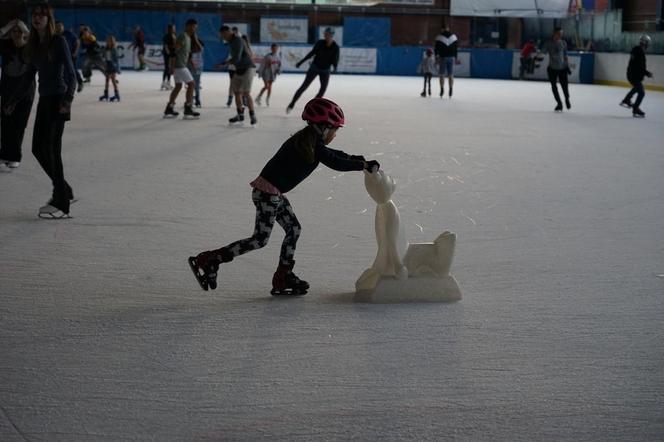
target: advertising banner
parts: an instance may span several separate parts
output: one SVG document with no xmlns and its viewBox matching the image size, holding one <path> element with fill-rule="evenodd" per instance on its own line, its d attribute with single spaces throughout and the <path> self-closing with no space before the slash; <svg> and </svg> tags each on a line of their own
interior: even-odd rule
<svg viewBox="0 0 664 442">
<path fill-rule="evenodd" d="M 270 17 L 262 17 L 260 21 L 260 41 L 263 43 L 308 43 L 308 17 L 288 17 L 284 18 Z"/>
</svg>

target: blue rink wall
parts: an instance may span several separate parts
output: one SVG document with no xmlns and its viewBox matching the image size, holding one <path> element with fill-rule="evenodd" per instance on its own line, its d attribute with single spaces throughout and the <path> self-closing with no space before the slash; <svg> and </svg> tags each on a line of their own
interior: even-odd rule
<svg viewBox="0 0 664 442">
<path fill-rule="evenodd" d="M 139 24 L 144 31 L 147 44 L 160 45 L 167 23 L 174 23 L 180 33 L 183 29 L 185 21 L 189 18 L 195 18 L 198 22 L 198 35 L 205 45 L 204 64 L 206 70 L 213 70 L 214 65 L 226 59 L 228 55 L 228 47 L 219 41 L 218 30 L 223 21 L 223 13 L 166 13 L 157 11 L 116 10 L 94 9 L 62 9 L 57 11 L 56 18 L 64 22 L 66 28 L 77 29 L 79 25 L 85 24 L 91 27 L 102 45 L 106 35 L 113 34 L 118 41 L 131 41 L 134 27 Z M 386 18 L 353 18 L 349 17 L 344 19 L 344 47 L 369 47 L 376 48 L 376 75 L 417 76 L 417 68 L 422 58 L 425 46 L 389 46 L 390 36 L 390 21 Z M 503 49 L 468 48 L 459 52 L 469 54 L 468 64 L 459 76 L 468 76 L 474 78 L 511 79 L 515 77 L 513 66 L 515 56 L 518 63 L 519 51 Z M 569 53 L 580 57 L 579 83 L 593 83 L 594 65 L 594 54 L 586 53 Z"/>
</svg>

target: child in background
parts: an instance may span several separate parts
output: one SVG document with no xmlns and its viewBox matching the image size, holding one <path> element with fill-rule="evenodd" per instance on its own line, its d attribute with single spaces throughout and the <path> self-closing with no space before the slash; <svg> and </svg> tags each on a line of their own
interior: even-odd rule
<svg viewBox="0 0 664 442">
<path fill-rule="evenodd" d="M 431 48 L 427 48 L 420 64 L 418 67 L 418 73 L 424 76 L 424 88 L 421 97 L 427 97 L 427 86 L 428 88 L 428 95 L 431 96 L 431 80 L 434 75 L 437 75 L 437 71 L 436 60 L 433 55 L 433 51 Z"/>
<path fill-rule="evenodd" d="M 110 101 L 120 101 L 120 98 L 118 88 L 118 82 L 116 77 L 119 72 L 119 59 L 117 49 L 117 43 L 115 38 L 112 34 L 106 37 L 106 47 L 104 48 L 103 57 L 106 63 L 105 70 L 105 87 L 104 94 L 99 97 L 99 101 L 109 101 L 108 89 L 109 81 L 112 82 L 114 90 L 114 96 L 110 97 Z"/>
<path fill-rule="evenodd" d="M 367 161 L 361 156 L 354 156 L 326 147 L 335 137 L 337 130 L 345 124 L 345 117 L 340 107 L 332 101 L 322 98 L 314 98 L 305 107 L 301 117 L 307 122 L 307 126 L 288 139 L 268 162 L 259 175 L 251 184 L 253 202 L 256 208 L 255 229 L 251 237 L 234 242 L 216 250 L 208 251 L 189 257 L 189 264 L 200 286 L 205 290 L 217 288 L 217 272 L 220 264 L 232 261 L 235 257 L 267 245 L 273 227 L 276 221 L 285 231 L 278 267 L 272 279 L 271 295 L 304 295 L 309 287 L 308 283 L 298 278 L 293 272 L 296 243 L 300 234 L 301 227 L 286 195 L 318 168 L 319 162 L 337 171 L 366 170 L 373 172 L 381 165 L 376 161 Z"/>
<path fill-rule="evenodd" d="M 261 105 L 261 98 L 263 93 L 267 91 L 266 102 L 266 106 L 269 106 L 269 102 L 272 90 L 273 81 L 276 81 L 276 77 L 281 73 L 281 60 L 278 52 L 279 46 L 273 43 L 271 46 L 271 52 L 265 55 L 260 66 L 259 65 L 258 73 L 264 82 L 264 86 L 261 90 L 256 98 L 256 104 Z"/>
</svg>

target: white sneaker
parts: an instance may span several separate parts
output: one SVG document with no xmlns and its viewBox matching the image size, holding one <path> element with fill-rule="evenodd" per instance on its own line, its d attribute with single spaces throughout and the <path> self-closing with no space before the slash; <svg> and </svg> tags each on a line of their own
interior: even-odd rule
<svg viewBox="0 0 664 442">
<path fill-rule="evenodd" d="M 64 212 L 61 210 L 49 204 L 40 207 L 38 214 L 39 218 L 52 219 L 61 219 L 72 218 L 69 214 Z"/>
</svg>

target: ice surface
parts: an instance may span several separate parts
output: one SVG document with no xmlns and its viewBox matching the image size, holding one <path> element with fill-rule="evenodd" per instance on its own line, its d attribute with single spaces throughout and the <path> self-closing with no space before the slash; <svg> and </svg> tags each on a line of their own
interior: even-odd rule
<svg viewBox="0 0 664 442">
<path fill-rule="evenodd" d="M 162 120 L 167 94 L 159 91 L 160 74 L 125 72 L 120 78 L 122 103 L 98 103 L 102 88 L 99 73 L 76 99 L 64 139 L 64 168 L 78 198 L 69 221 L 39 221 L 36 210 L 50 197 L 50 184 L 30 153 L 30 132 L 26 135 L 24 164 L 14 172 L 0 174 L 0 440 L 444 440 L 657 440 L 664 434 L 664 150 L 664 95 L 648 91 L 643 106 L 648 118 L 638 121 L 618 105 L 625 89 L 572 84 L 572 111 L 556 115 L 547 83 L 457 79 L 454 99 L 420 98 L 421 79 L 362 76 L 332 76 L 328 96 L 345 107 L 348 123 L 331 146 L 376 159 L 398 182 L 399 209 L 411 241 L 429 241 L 445 229 L 458 234 L 453 272 L 463 290 L 463 301 L 450 304 L 354 304 L 354 280 L 374 257 L 373 202 L 366 193 L 361 172 L 340 173 L 322 167 L 288 196 L 303 226 L 294 270 L 313 285 L 308 296 L 276 300 L 268 294 L 283 234 L 276 228 L 270 246 L 222 266 L 218 291 L 202 292 L 187 267 L 186 256 L 251 234 L 254 213 L 248 185 L 282 141 L 301 126 L 297 111 L 317 91 L 314 83 L 288 117 L 283 110 L 303 76 L 285 74 L 276 82 L 270 108 L 260 108 L 258 129 L 228 128 L 232 110 L 224 107 L 228 76 L 204 73 L 202 118 L 198 121 Z"/>
</svg>

